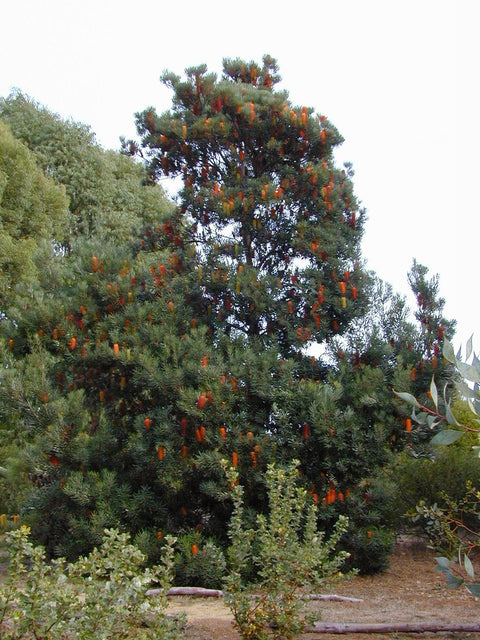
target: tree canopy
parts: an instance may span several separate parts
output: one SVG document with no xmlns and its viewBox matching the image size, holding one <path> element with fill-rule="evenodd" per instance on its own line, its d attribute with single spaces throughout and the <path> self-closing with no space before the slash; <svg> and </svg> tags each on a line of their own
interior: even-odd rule
<svg viewBox="0 0 480 640">
<path fill-rule="evenodd" d="M 218 79 L 203 66 L 187 69 L 185 81 L 171 73 L 163 73 L 163 82 L 173 90 L 172 110 L 159 115 L 150 107 L 136 117 L 141 146 L 151 176 L 182 176 L 183 183 L 178 202 L 184 234 L 183 240 L 198 253 L 198 277 L 204 293 L 204 302 L 211 310 L 212 326 L 250 337 L 260 338 L 263 345 L 278 343 L 284 356 L 298 350 L 311 341 L 322 342 L 331 335 L 343 332 L 353 317 L 362 312 L 364 275 L 360 263 L 360 246 L 364 215 L 354 196 L 350 170 L 335 168 L 333 150 L 343 139 L 325 116 L 316 114 L 311 107 L 294 107 L 285 91 L 275 90 L 279 79 L 276 61 L 265 55 L 262 66 L 237 60 L 224 60 L 222 77 Z"/>
<path fill-rule="evenodd" d="M 65 239 L 67 231 L 68 203 L 64 187 L 55 184 L 54 180 L 46 175 L 37 164 L 35 157 L 21 141 L 14 137 L 8 126 L 0 121 L 0 308 L 4 314 L 16 294 L 16 289 L 22 285 L 34 282 L 39 275 L 35 259 L 40 247 L 48 251 L 49 247 L 44 245 L 41 241 L 49 241 L 53 243 L 62 243 Z"/>
<path fill-rule="evenodd" d="M 95 141 L 95 136 L 86 125 L 62 119 L 19 91 L 0 101 L 0 119 L 8 123 L 15 137 L 22 142 L 32 151 L 38 164 L 56 183 L 64 186 L 69 199 L 68 242 L 77 237 L 88 238 L 101 236 L 113 240 L 132 240 L 145 224 L 153 224 L 158 218 L 160 212 L 170 206 L 161 187 L 146 183 L 145 171 L 141 165 L 115 151 L 105 151 Z"/>
</svg>

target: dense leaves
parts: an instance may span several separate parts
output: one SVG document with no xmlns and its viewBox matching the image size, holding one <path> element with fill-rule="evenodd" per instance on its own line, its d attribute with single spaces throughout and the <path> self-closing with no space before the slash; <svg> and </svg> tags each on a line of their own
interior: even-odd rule
<svg viewBox="0 0 480 640">
<path fill-rule="evenodd" d="M 179 206 L 185 231 L 184 240 L 198 252 L 198 277 L 211 312 L 211 324 L 218 330 L 260 339 L 263 345 L 275 344 L 284 357 L 296 352 L 311 341 L 322 341 L 331 334 L 342 332 L 361 309 L 363 275 L 359 263 L 363 218 L 354 195 L 349 172 L 334 167 L 333 148 L 343 141 L 334 126 L 323 116 L 316 115 L 312 108 L 292 106 L 285 91 L 274 90 L 278 81 L 276 61 L 266 56 L 261 67 L 254 63 L 226 60 L 222 77 L 218 80 L 203 67 L 187 69 L 185 81 L 170 73 L 163 74 L 163 81 L 174 90 L 173 110 L 158 116 L 152 107 L 137 116 L 142 148 L 152 176 L 180 176 L 184 182 L 179 194 Z"/>
</svg>

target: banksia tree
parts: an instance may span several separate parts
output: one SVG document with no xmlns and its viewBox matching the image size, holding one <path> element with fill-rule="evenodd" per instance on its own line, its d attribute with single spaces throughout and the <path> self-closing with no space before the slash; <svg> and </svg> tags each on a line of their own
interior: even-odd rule
<svg viewBox="0 0 480 640">
<path fill-rule="evenodd" d="M 182 229 L 182 243 L 196 259 L 191 305 L 210 339 L 211 354 L 221 355 L 223 369 L 215 368 L 224 390 L 217 415 L 223 416 L 224 424 L 214 426 L 222 438 L 218 444 L 205 439 L 217 399 L 209 404 L 206 395 L 199 395 L 197 406 L 205 433 L 197 430 L 197 446 L 189 451 L 194 464 L 210 482 L 210 490 L 215 496 L 216 451 L 226 452 L 248 486 L 246 498 L 254 508 L 266 508 L 262 479 L 267 463 L 273 460 L 285 462 L 298 455 L 314 501 L 345 492 L 381 458 L 371 447 L 376 435 L 350 412 L 341 416 L 330 388 L 317 383 L 326 379 L 326 368 L 305 348 L 343 334 L 355 319 L 365 314 L 367 277 L 361 265 L 360 246 L 364 217 L 353 192 L 352 171 L 335 167 L 333 152 L 343 139 L 326 117 L 305 106 L 295 107 L 285 91 L 276 90 L 279 79 L 276 61 L 265 55 L 262 65 L 226 59 L 220 80 L 203 66 L 187 69 L 185 80 L 165 72 L 162 81 L 174 91 L 172 109 L 160 115 L 151 107 L 136 116 L 140 143 L 125 142 L 126 152 L 141 152 L 153 181 L 162 177 L 180 178 L 184 182 L 177 199 L 178 222 Z M 353 455 L 347 443 L 354 438 L 358 455 Z M 201 456 L 197 448 L 203 444 L 205 451 Z M 381 438 L 377 447 L 386 446 Z"/>
</svg>

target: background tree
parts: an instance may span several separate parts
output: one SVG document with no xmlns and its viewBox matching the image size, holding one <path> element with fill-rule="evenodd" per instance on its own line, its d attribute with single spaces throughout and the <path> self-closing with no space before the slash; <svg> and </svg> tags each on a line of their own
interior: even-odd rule
<svg viewBox="0 0 480 640">
<path fill-rule="evenodd" d="M 36 259 L 40 254 L 52 256 L 55 243 L 60 243 L 65 240 L 67 217 L 67 200 L 64 188 L 56 185 L 52 179 L 46 176 L 38 166 L 33 155 L 22 142 L 14 138 L 7 125 L 0 121 L 0 310 L 3 315 L 8 314 L 8 308 L 19 293 L 19 287 L 36 281 L 39 274 Z"/>
<path fill-rule="evenodd" d="M 23 142 L 33 153 L 43 171 L 65 187 L 70 203 L 69 207 L 70 213 L 68 225 L 69 238 L 101 236 L 114 240 L 131 241 L 145 225 L 156 223 L 159 207 L 164 209 L 168 204 L 162 189 L 159 185 L 146 185 L 146 176 L 143 167 L 115 151 L 105 151 L 95 141 L 95 136 L 87 125 L 62 119 L 20 92 L 16 92 L 0 101 L 0 119 L 8 123 L 15 137 Z"/>
</svg>

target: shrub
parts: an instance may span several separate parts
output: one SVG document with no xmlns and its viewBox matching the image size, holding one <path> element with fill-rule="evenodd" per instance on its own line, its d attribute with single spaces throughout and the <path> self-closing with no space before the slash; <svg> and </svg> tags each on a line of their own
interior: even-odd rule
<svg viewBox="0 0 480 640">
<path fill-rule="evenodd" d="M 385 530 L 379 527 L 363 528 L 353 530 L 349 530 L 342 540 L 342 545 L 350 551 L 350 557 L 345 565 L 347 569 L 355 567 L 361 575 L 372 575 L 386 570 L 389 565 L 389 559 L 393 549 L 395 537 L 394 533 L 390 530 Z"/>
<path fill-rule="evenodd" d="M 377 475 L 364 479 L 349 493 L 348 498 L 338 500 L 333 504 L 323 504 L 320 510 L 319 524 L 329 532 L 338 515 L 346 515 L 348 519 L 348 529 L 340 540 L 340 548 L 352 554 L 345 566 L 355 567 L 359 574 L 371 575 L 385 570 L 389 565 L 389 556 L 393 550 L 393 543 L 397 523 L 395 516 L 397 495 L 396 486 L 392 479 L 386 473 L 380 472 Z M 367 531 L 376 531 L 381 532 L 381 536 L 376 536 L 375 542 L 368 538 Z M 365 543 L 365 550 L 360 549 Z"/>
<path fill-rule="evenodd" d="M 181 622 L 165 617 L 166 593 L 171 583 L 173 559 L 173 539 L 167 540 L 162 565 L 151 569 L 142 569 L 146 558 L 138 549 L 129 543 L 128 535 L 114 530 L 106 530 L 102 545 L 70 565 L 60 558 L 47 563 L 44 549 L 31 543 L 28 538 L 29 528 L 23 527 L 4 535 L 10 557 L 7 577 L 0 589 L 0 635 L 3 640 L 26 640 L 42 638 L 42 640 L 66 640 L 72 638 L 99 640 L 126 640 L 133 638 L 163 640 L 174 640 L 181 635 Z M 162 595 L 154 601 L 147 598 L 146 589 L 154 581 L 159 584 Z"/>
<path fill-rule="evenodd" d="M 301 597 L 304 590 L 314 588 L 338 575 L 340 567 L 348 555 L 345 551 L 335 552 L 340 538 L 346 531 L 348 524 L 347 517 L 340 516 L 329 539 L 317 529 L 317 509 L 314 503 L 308 504 L 308 492 L 297 486 L 298 474 L 296 460 L 286 469 L 278 469 L 271 465 L 267 468 L 266 479 L 269 502 L 269 516 L 258 515 L 256 528 L 246 528 L 243 519 L 243 487 L 239 486 L 237 472 L 233 469 L 229 470 L 234 507 L 229 530 L 231 545 L 229 552 L 231 568 L 225 583 L 225 600 L 234 615 L 236 627 L 244 640 L 290 639 L 303 631 L 308 618 L 305 609 L 305 600 Z M 255 564 L 259 565 L 258 582 L 253 585 L 245 582 L 242 576 L 242 567 L 253 558 Z"/>
<path fill-rule="evenodd" d="M 184 586 L 200 586 L 213 589 L 220 588 L 226 573 L 226 562 L 224 554 L 212 539 L 206 539 L 197 531 L 193 531 L 178 537 L 177 552 L 175 556 L 175 583 Z"/>
<path fill-rule="evenodd" d="M 417 504 L 422 503 L 431 505 L 435 504 L 442 508 L 446 506 L 448 501 L 456 501 L 461 499 L 465 494 L 467 480 L 480 487 L 480 466 L 478 458 L 472 449 L 456 446 L 440 448 L 434 459 L 426 458 L 416 458 L 404 453 L 398 456 L 391 467 L 391 472 L 397 483 L 397 513 L 402 516 L 415 514 Z"/>
</svg>

